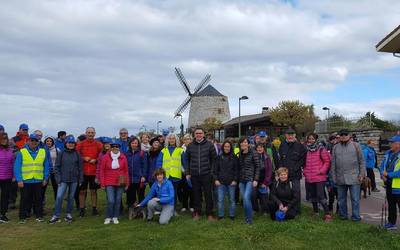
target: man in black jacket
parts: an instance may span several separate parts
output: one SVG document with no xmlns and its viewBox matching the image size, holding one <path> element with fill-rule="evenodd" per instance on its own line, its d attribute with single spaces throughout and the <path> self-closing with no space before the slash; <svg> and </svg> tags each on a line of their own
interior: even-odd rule
<svg viewBox="0 0 400 250">
<path fill-rule="evenodd" d="M 296 196 L 299 197 L 298 202 L 295 207 L 298 213 L 300 212 L 301 200 L 301 194 L 300 181 L 302 177 L 302 170 L 305 164 L 306 150 L 305 146 L 299 143 L 296 139 L 296 132 L 292 129 L 288 129 L 285 134 L 286 140 L 282 142 L 282 143 L 279 149 L 279 155 L 280 157 L 279 166 L 287 168 L 289 171 L 289 181 L 291 181 L 293 185 L 294 192 L 296 192 Z"/>
<path fill-rule="evenodd" d="M 192 182 L 193 189 L 194 207 L 193 220 L 199 220 L 201 211 L 201 206 L 202 194 L 204 191 L 204 195 L 206 203 L 206 213 L 208 221 L 213 221 L 213 200 L 212 195 L 213 175 L 213 167 L 217 156 L 214 145 L 205 138 L 203 129 L 197 127 L 194 132 L 195 140 L 187 147 L 186 154 L 187 165 L 186 172 L 186 178 Z"/>
</svg>

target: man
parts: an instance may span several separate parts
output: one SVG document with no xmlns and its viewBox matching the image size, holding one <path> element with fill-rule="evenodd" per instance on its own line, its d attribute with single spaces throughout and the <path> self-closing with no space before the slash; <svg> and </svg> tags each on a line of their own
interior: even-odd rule
<svg viewBox="0 0 400 250">
<path fill-rule="evenodd" d="M 381 192 L 377 189 L 376 185 L 374 169 L 375 168 L 377 167 L 377 155 L 372 142 L 373 141 L 369 140 L 368 139 L 367 144 L 363 144 L 361 145 L 364 156 L 366 168 L 367 176 L 371 181 L 371 184 L 372 192 Z"/>
<path fill-rule="evenodd" d="M 331 171 L 333 182 L 336 183 L 338 191 L 339 209 L 340 218 L 344 220 L 348 219 L 347 202 L 347 191 L 350 190 L 352 209 L 352 214 L 351 219 L 354 221 L 361 221 L 359 204 L 360 200 L 360 185 L 362 180 L 365 175 L 365 163 L 363 154 L 360 145 L 352 140 L 348 130 L 344 129 L 339 132 L 340 138 L 339 143 L 334 146 L 332 154 L 331 167 Z"/>
<path fill-rule="evenodd" d="M 39 137 L 35 134 L 30 134 L 28 144 L 18 152 L 16 158 L 14 166 L 14 174 L 19 188 L 21 188 L 21 202 L 19 214 L 20 224 L 25 224 L 27 215 L 31 207 L 34 207 L 34 210 L 37 222 L 43 222 L 42 189 L 47 183 L 50 171 L 50 159 L 46 156 L 46 152 L 43 148 L 39 148 Z"/>
<path fill-rule="evenodd" d="M 125 128 L 121 128 L 119 132 L 120 138 L 118 140 L 121 146 L 120 151 L 126 154 L 129 149 L 129 134 L 127 129 Z"/>
<path fill-rule="evenodd" d="M 39 141 L 39 148 L 45 148 L 45 145 L 43 141 L 42 140 L 43 136 L 43 132 L 40 130 L 36 130 L 32 133 L 36 135 Z"/>
<path fill-rule="evenodd" d="M 305 164 L 306 148 L 296 140 L 296 133 L 293 129 L 289 128 L 285 133 L 286 140 L 282 142 L 279 148 L 279 154 L 280 158 L 279 163 L 279 167 L 286 167 L 289 171 L 289 180 L 292 184 L 294 192 L 296 192 L 296 197 L 301 197 L 300 181 L 302 177 L 302 170 Z M 296 203 L 295 208 L 299 214 L 301 210 L 301 199 L 299 199 L 297 205 Z"/>
<path fill-rule="evenodd" d="M 388 203 L 388 223 L 384 227 L 385 229 L 390 230 L 396 230 L 397 228 L 396 224 L 397 218 L 397 205 L 400 209 L 400 135 L 397 135 L 389 139 L 390 145 L 390 150 L 386 152 L 386 153 L 382 161 L 380 169 L 381 177 L 384 182 L 386 189 L 386 195 Z"/>
<path fill-rule="evenodd" d="M 18 150 L 23 148 L 28 141 L 29 140 L 29 136 L 28 131 L 29 133 L 29 129 L 28 125 L 24 123 L 19 126 L 19 130 L 16 135 L 16 136 L 11 139 Z"/>
<path fill-rule="evenodd" d="M 92 215 L 98 216 L 97 203 L 97 191 L 99 184 L 98 180 L 96 178 L 96 174 L 97 158 L 100 152 L 102 152 L 102 144 L 94 139 L 96 134 L 95 128 L 91 127 L 87 127 L 85 135 L 86 135 L 86 139 L 78 143 L 76 149 L 79 154 L 83 160 L 83 166 L 84 180 L 80 187 L 79 199 L 80 211 L 80 217 L 84 217 L 85 213 L 85 204 L 88 185 L 91 193 L 92 207 Z"/>
<path fill-rule="evenodd" d="M 201 201 L 204 193 L 206 204 L 206 213 L 208 221 L 214 221 L 213 212 L 213 201 L 212 197 L 213 183 L 212 171 L 217 155 L 213 143 L 205 139 L 204 129 L 200 128 L 196 128 L 194 132 L 195 140 L 187 146 L 186 155 L 187 166 L 186 171 L 186 177 L 188 181 L 191 181 L 193 188 L 194 207 L 193 218 L 196 221 L 200 219 L 201 209 Z"/>
<path fill-rule="evenodd" d="M 59 131 L 57 134 L 57 138 L 55 142 L 55 144 L 56 148 L 60 150 L 61 151 L 63 151 L 65 146 L 65 140 L 67 136 L 67 135 L 66 131 Z"/>
</svg>

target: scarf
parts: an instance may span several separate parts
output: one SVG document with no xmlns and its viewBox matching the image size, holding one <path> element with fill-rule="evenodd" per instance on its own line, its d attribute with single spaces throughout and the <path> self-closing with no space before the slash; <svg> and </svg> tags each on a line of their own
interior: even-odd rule
<svg viewBox="0 0 400 250">
<path fill-rule="evenodd" d="M 112 152 L 111 151 L 112 164 L 111 168 L 114 169 L 118 169 L 120 167 L 118 159 L 120 156 L 120 152 L 119 152 L 116 154 Z"/>
<path fill-rule="evenodd" d="M 307 144 L 306 146 L 308 151 L 313 152 L 317 151 L 322 145 L 318 142 L 313 143 L 315 144 Z"/>
<path fill-rule="evenodd" d="M 146 144 L 142 143 L 141 145 L 141 149 L 146 152 L 149 152 L 151 147 L 152 146 L 148 143 Z"/>
</svg>

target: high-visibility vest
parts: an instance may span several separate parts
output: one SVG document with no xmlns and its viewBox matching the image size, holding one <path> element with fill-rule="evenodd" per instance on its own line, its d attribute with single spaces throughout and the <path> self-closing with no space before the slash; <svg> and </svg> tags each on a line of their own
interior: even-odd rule
<svg viewBox="0 0 400 250">
<path fill-rule="evenodd" d="M 21 165 L 22 179 L 25 180 L 34 179 L 39 180 L 43 180 L 44 176 L 44 163 L 46 155 L 46 151 L 43 149 L 39 149 L 39 150 L 35 159 L 33 159 L 31 155 L 27 149 L 25 148 L 24 148 L 20 150 L 22 157 L 22 167 Z"/>
<path fill-rule="evenodd" d="M 170 176 L 179 179 L 181 179 L 182 175 L 182 157 L 183 149 L 179 147 L 176 147 L 173 151 L 172 156 L 170 153 L 168 148 L 164 148 L 161 152 L 163 153 L 163 160 L 162 167 L 166 172 L 166 177 L 169 178 Z"/>
<path fill-rule="evenodd" d="M 392 181 L 392 190 L 394 190 L 396 194 L 397 193 L 400 191 L 400 178 L 393 178 Z M 396 164 L 394 169 L 394 173 L 395 172 L 400 170 L 400 159 L 397 159 Z"/>
</svg>

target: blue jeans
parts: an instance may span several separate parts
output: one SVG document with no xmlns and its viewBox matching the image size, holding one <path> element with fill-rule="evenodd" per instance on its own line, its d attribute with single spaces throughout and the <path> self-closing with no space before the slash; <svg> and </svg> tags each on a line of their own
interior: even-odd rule
<svg viewBox="0 0 400 250">
<path fill-rule="evenodd" d="M 55 206 L 54 216 L 59 217 L 60 217 L 61 212 L 62 208 L 62 204 L 64 197 L 68 187 L 67 205 L 66 214 L 71 214 L 73 210 L 74 199 L 75 193 L 77 186 L 77 182 L 69 183 L 62 182 L 58 187 L 57 192 Z"/>
<path fill-rule="evenodd" d="M 222 184 L 217 187 L 218 200 L 217 204 L 218 210 L 218 216 L 220 217 L 224 217 L 224 201 L 225 195 L 228 191 L 229 197 L 228 195 L 230 204 L 229 209 L 229 214 L 230 218 L 235 216 L 235 211 L 236 203 L 235 198 L 236 184 L 235 186 L 231 185 L 224 185 Z"/>
<path fill-rule="evenodd" d="M 252 204 L 251 200 L 253 187 L 252 185 L 252 182 L 240 182 L 239 184 L 239 188 L 243 199 L 243 203 L 245 212 L 246 223 L 252 224 L 253 212 Z"/>
<path fill-rule="evenodd" d="M 118 218 L 120 213 L 120 208 L 122 197 L 122 195 L 124 191 L 124 187 L 114 186 L 106 186 L 107 204 L 106 218 Z"/>
<path fill-rule="evenodd" d="M 350 194 L 352 209 L 352 214 L 351 219 L 355 221 L 357 221 L 361 220 L 360 213 L 360 185 L 337 185 L 338 194 L 339 208 L 340 217 L 343 219 L 347 219 L 348 217 L 347 204 L 347 191 L 350 190 Z"/>
</svg>

